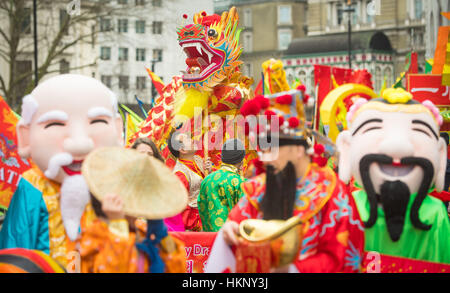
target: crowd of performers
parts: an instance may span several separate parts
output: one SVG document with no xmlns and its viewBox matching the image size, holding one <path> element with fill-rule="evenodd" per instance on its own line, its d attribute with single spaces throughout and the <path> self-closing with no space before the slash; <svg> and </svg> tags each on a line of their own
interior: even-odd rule
<svg viewBox="0 0 450 293">
<path fill-rule="evenodd" d="M 251 79 L 237 71 L 240 48 L 236 39 L 237 14 L 234 8 L 222 15 L 195 14 L 193 23 L 178 30 L 179 40 L 187 55 L 188 72 L 167 85 L 141 129 L 125 148 L 122 119 L 118 113 L 117 97 L 102 83 L 90 77 L 71 74 L 60 75 L 44 81 L 23 99 L 21 119 L 17 126 L 18 151 L 22 157 L 31 159 L 33 167 L 24 173 L 13 196 L 0 232 L 0 272 L 44 271 L 48 272 L 71 271 L 76 264 L 72 263 L 74 252 L 79 258 L 82 272 L 185 272 L 186 256 L 183 242 L 171 236 L 169 232 L 218 232 L 205 272 L 237 271 L 223 256 L 235 255 L 238 247 L 266 244 L 270 253 L 269 272 L 420 272 L 450 272 L 450 222 L 446 203 L 432 195 L 444 191 L 447 159 L 447 144 L 439 134 L 442 118 L 431 101 L 417 102 L 406 90 L 389 88 L 373 99 L 355 98 L 347 114 L 347 127 L 339 135 L 335 144 L 308 126 L 304 109 L 307 97 L 304 86 L 290 88 L 283 77 L 284 73 L 273 60 L 267 78 L 274 80 L 270 93 L 255 96 L 250 90 Z M 225 121 L 226 114 L 261 117 L 255 127 L 245 127 L 243 138 L 222 136 L 219 149 L 208 148 L 202 141 L 200 150 L 193 147 L 194 106 Z M 293 231 L 298 241 L 289 244 L 282 235 Z M 211 71 L 206 57 L 222 66 Z M 211 134 L 200 125 L 200 138 Z M 265 239 L 251 243 L 250 237 Z M 202 55 L 195 44 L 201 44 Z M 294 220 L 296 224 L 283 229 Z M 285 254 L 293 255 L 287 262 Z M 275 221 L 280 229 L 273 229 Z M 375 256 L 376 264 L 368 256 Z"/>
</svg>

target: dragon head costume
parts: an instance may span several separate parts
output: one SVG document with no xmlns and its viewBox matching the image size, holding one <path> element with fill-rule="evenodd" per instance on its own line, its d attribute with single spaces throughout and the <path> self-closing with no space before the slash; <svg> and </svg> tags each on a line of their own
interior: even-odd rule
<svg viewBox="0 0 450 293">
<path fill-rule="evenodd" d="M 234 6 L 229 12 L 225 12 L 220 16 L 216 14 L 208 15 L 203 11 L 194 15 L 194 23 L 182 27 L 177 31 L 179 44 L 183 49 L 187 56 L 186 61 L 187 69 L 182 77 L 184 88 L 194 88 L 200 90 L 208 90 L 213 88 L 231 76 L 242 62 L 238 60 L 242 51 L 242 47 L 238 45 L 240 32 L 237 28 L 239 18 Z"/>
<path fill-rule="evenodd" d="M 191 125 L 192 133 L 191 137 L 195 140 L 209 132 L 211 128 L 203 127 L 199 132 L 194 123 L 194 118 L 198 118 L 200 112 L 202 119 L 213 114 L 221 119 L 225 125 L 226 120 L 239 114 L 239 109 L 245 101 L 249 99 L 252 94 L 250 88 L 253 80 L 240 74 L 239 67 L 242 63 L 239 59 L 242 49 L 239 43 L 238 15 L 234 7 L 220 15 L 215 14 L 209 15 L 203 11 L 194 15 L 192 23 L 185 25 L 177 30 L 179 44 L 186 54 L 186 62 L 187 68 L 181 76 L 175 76 L 170 83 L 163 87 L 159 97 L 156 101 L 147 118 L 141 126 L 139 131 L 130 139 L 129 144 L 139 137 L 147 137 L 153 140 L 160 149 L 169 166 L 173 164 L 167 146 L 167 140 L 174 129 L 183 126 Z M 199 157 L 209 156 L 214 164 L 220 164 L 220 151 L 216 150 L 212 151 L 209 147 L 204 147 L 210 152 L 199 151 Z M 228 137 L 224 132 L 221 141 L 225 141 Z"/>
</svg>

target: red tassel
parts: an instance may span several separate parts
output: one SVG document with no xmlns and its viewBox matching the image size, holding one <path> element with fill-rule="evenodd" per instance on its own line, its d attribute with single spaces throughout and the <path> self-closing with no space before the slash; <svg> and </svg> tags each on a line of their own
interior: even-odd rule
<svg viewBox="0 0 450 293">
<path fill-rule="evenodd" d="M 187 14 L 183 14 L 183 18 L 186 19 L 188 18 L 188 15 Z"/>
<path fill-rule="evenodd" d="M 266 115 L 268 120 L 270 121 L 272 118 L 272 116 L 276 116 L 277 115 L 274 111 L 270 110 L 266 110 L 264 114 Z"/>
<path fill-rule="evenodd" d="M 321 144 L 315 144 L 314 146 L 314 150 L 315 154 L 319 155 L 319 156 L 324 153 L 325 149 L 323 145 Z"/>
<path fill-rule="evenodd" d="M 279 122 L 279 126 L 283 125 L 283 124 L 285 120 L 283 116 L 278 116 Z"/>
<path fill-rule="evenodd" d="M 267 97 L 266 99 L 263 95 L 259 95 L 255 97 L 254 100 L 258 102 L 262 110 L 263 109 L 267 109 L 270 105 L 270 101 Z"/>
<path fill-rule="evenodd" d="M 292 103 L 292 96 L 290 95 L 284 95 L 280 96 L 276 98 L 276 102 L 280 104 L 284 104 L 288 105 Z"/>
<path fill-rule="evenodd" d="M 313 162 L 320 166 L 320 167 L 324 167 L 327 164 L 328 160 L 324 157 L 323 157 L 318 156 L 313 158 Z"/>
<path fill-rule="evenodd" d="M 288 123 L 289 121 L 289 126 L 292 128 L 296 128 L 298 127 L 300 123 L 298 118 L 296 117 L 291 117 L 290 119 L 289 117 Z"/>
<path fill-rule="evenodd" d="M 257 101 L 253 99 L 254 100 L 250 100 L 244 103 L 240 110 L 241 113 L 244 117 L 250 115 L 258 115 L 261 109 L 260 110 L 260 105 Z"/>
<path fill-rule="evenodd" d="M 207 13 L 204 11 L 203 10 L 201 14 L 203 17 L 207 16 Z"/>
<path fill-rule="evenodd" d="M 305 85 L 299 85 L 296 89 L 300 91 L 305 91 L 306 89 Z"/>
<path fill-rule="evenodd" d="M 307 104 L 308 101 L 310 97 L 308 94 L 305 94 L 303 98 L 303 103 L 306 104 Z"/>
</svg>

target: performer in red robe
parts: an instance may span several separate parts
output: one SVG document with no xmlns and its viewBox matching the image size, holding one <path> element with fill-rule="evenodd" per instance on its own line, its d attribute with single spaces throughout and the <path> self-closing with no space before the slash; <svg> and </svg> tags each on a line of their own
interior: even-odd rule
<svg viewBox="0 0 450 293">
<path fill-rule="evenodd" d="M 201 158 L 195 155 L 196 151 L 191 146 L 192 146 L 187 135 L 180 132 L 174 132 L 170 137 L 168 141 L 169 150 L 177 159 L 176 163 L 173 170 L 174 174 L 177 175 L 188 191 L 188 207 L 182 212 L 182 216 L 185 228 L 188 231 L 202 231 L 202 226 L 197 205 L 197 198 L 199 194 L 202 180 L 205 177 L 203 169 L 199 167 L 199 165 L 203 167 L 203 162 Z M 195 163 L 197 159 L 200 163 L 199 164 Z"/>
<path fill-rule="evenodd" d="M 309 273 L 360 272 L 364 253 L 364 229 L 353 199 L 349 194 L 347 188 L 338 178 L 334 171 L 326 165 L 327 160 L 324 156 L 325 149 L 329 155 L 334 150 L 333 145 L 312 144 L 312 138 L 319 139 L 319 135 L 306 128 L 302 102 L 303 98 L 302 92 L 294 90 L 265 97 L 258 97 L 247 102 L 241 110 L 245 116 L 248 112 L 255 114 L 252 109 L 256 107 L 258 114 L 262 110 L 268 121 L 279 123 L 267 125 L 258 125 L 258 144 L 261 149 L 259 153 L 260 160 L 264 162 L 267 172 L 242 185 L 245 195 L 232 210 L 222 229 L 223 241 L 229 245 L 239 245 L 242 241 L 239 237 L 239 223 L 245 219 L 286 220 L 294 216 L 303 219 L 303 233 L 301 251 L 290 266 L 278 268 L 272 263 L 272 272 L 305 272 Z M 211 254 L 215 254 L 213 246 Z M 210 273 L 216 269 L 211 267 Z M 211 255 L 208 264 L 213 259 Z"/>
<path fill-rule="evenodd" d="M 344 185 L 329 167 L 320 167 L 315 163 L 311 163 L 302 179 L 297 182 L 296 187 L 295 203 L 292 215 L 300 217 L 306 221 L 303 232 L 303 238 L 302 247 L 298 259 L 293 263 L 299 272 L 311 273 L 326 272 L 330 273 L 335 272 L 360 272 L 364 246 L 363 227 L 353 199 L 348 193 Z M 228 216 L 228 221 L 233 221 L 237 223 L 249 218 L 258 219 L 264 219 L 261 205 L 266 189 L 266 175 L 264 174 L 252 180 L 242 184 L 245 196 L 235 207 Z"/>
</svg>

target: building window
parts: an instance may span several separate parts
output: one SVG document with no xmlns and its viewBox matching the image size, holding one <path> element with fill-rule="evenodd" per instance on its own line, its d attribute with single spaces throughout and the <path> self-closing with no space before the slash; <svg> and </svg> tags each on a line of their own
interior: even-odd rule
<svg viewBox="0 0 450 293">
<path fill-rule="evenodd" d="M 356 24 L 359 23 L 361 12 L 361 1 L 359 1 L 352 6 L 352 7 L 354 10 L 355 11 L 351 13 L 352 19 L 352 24 Z M 347 13 L 346 13 L 347 15 L 349 14 Z"/>
<path fill-rule="evenodd" d="M 153 52 L 153 60 L 161 62 L 162 61 L 163 53 L 162 55 L 162 50 L 160 49 L 154 49 Z"/>
<path fill-rule="evenodd" d="M 137 20 L 135 24 L 136 26 L 136 33 L 141 33 L 141 34 L 145 33 L 145 24 L 146 24 L 145 20 Z"/>
<path fill-rule="evenodd" d="M 111 31 L 112 30 L 112 26 L 111 19 L 101 18 L 100 23 L 100 31 L 103 32 Z"/>
<path fill-rule="evenodd" d="M 292 15 L 291 6 L 287 5 L 281 5 L 279 6 L 278 7 L 278 24 L 292 24 Z"/>
<path fill-rule="evenodd" d="M 376 13 L 375 9 L 376 9 L 375 3 L 372 3 L 372 0 L 363 0 L 362 7 L 363 14 L 362 12 L 363 18 L 365 15 L 365 23 L 369 24 L 373 23 L 374 19 L 374 12 Z"/>
<path fill-rule="evenodd" d="M 162 1 L 160 0 L 152 0 L 152 6 L 155 7 L 161 7 L 162 5 Z"/>
<path fill-rule="evenodd" d="M 414 0 L 414 15 L 415 19 L 422 19 L 423 11 L 423 5 L 422 1 L 424 0 Z"/>
<path fill-rule="evenodd" d="M 245 32 L 243 35 L 243 51 L 246 52 L 251 52 L 253 51 L 252 48 L 253 43 L 252 34 L 251 32 Z"/>
<path fill-rule="evenodd" d="M 147 77 L 143 76 L 137 76 L 136 79 L 136 89 L 138 90 L 142 90 L 146 89 L 146 85 Z"/>
<path fill-rule="evenodd" d="M 21 32 L 27 34 L 31 34 L 31 9 L 29 8 L 24 8 L 24 10 L 21 28 Z"/>
<path fill-rule="evenodd" d="M 142 5 L 140 6 L 145 5 L 145 0 L 135 0 L 135 5 L 137 6 Z"/>
<path fill-rule="evenodd" d="M 247 76 L 253 76 L 253 71 L 252 64 L 250 63 L 245 63 L 244 68 L 244 75 Z"/>
<path fill-rule="evenodd" d="M 123 89 L 125 90 L 129 89 L 129 76 L 119 76 L 119 89 Z"/>
<path fill-rule="evenodd" d="M 278 33 L 278 49 L 281 50 L 286 50 L 291 42 L 292 38 L 292 31 L 290 30 L 279 30 Z"/>
<path fill-rule="evenodd" d="M 343 6 L 341 3 L 336 3 L 335 8 L 336 21 L 335 25 L 342 25 L 344 21 L 344 17 Z"/>
<path fill-rule="evenodd" d="M 111 48 L 109 47 L 101 47 L 100 58 L 102 60 L 110 60 L 111 58 Z"/>
<path fill-rule="evenodd" d="M 66 10 L 64 9 L 60 9 L 59 18 L 60 30 L 64 32 L 64 34 L 68 35 L 69 20 L 70 20 Z"/>
<path fill-rule="evenodd" d="M 146 57 L 146 49 L 137 48 L 136 51 L 136 61 L 145 61 Z"/>
<path fill-rule="evenodd" d="M 128 2 L 128 0 L 118 0 L 118 4 L 127 4 Z"/>
<path fill-rule="evenodd" d="M 128 61 L 128 48 L 119 48 L 119 61 Z"/>
<path fill-rule="evenodd" d="M 153 34 L 162 34 L 162 22 L 158 21 L 154 21 L 152 25 L 152 30 Z"/>
<path fill-rule="evenodd" d="M 126 19 L 119 19 L 118 22 L 118 31 L 119 33 L 124 32 L 124 33 L 128 32 L 128 20 Z"/>
<path fill-rule="evenodd" d="M 306 84 L 307 80 L 306 82 L 306 71 L 302 70 L 301 69 L 298 73 L 298 77 L 301 83 L 302 82 L 304 84 Z"/>
<path fill-rule="evenodd" d="M 424 41 L 423 32 L 420 30 L 418 30 L 412 29 L 411 34 L 412 41 L 413 47 L 418 48 L 416 47 L 421 47 L 424 45 Z"/>
<path fill-rule="evenodd" d="M 111 83 L 112 77 L 109 75 L 101 75 L 101 82 L 109 88 L 111 88 Z"/>
<path fill-rule="evenodd" d="M 70 66 L 69 61 L 68 63 L 65 59 L 61 59 L 63 60 L 60 60 L 59 65 L 60 69 L 59 67 L 60 74 L 66 74 L 70 72 Z"/>
<path fill-rule="evenodd" d="M 381 66 L 377 66 L 375 70 L 375 89 L 378 93 L 380 91 L 382 84 L 383 80 L 382 71 L 380 67 Z"/>
<path fill-rule="evenodd" d="M 386 86 L 388 87 L 393 84 L 393 78 L 392 71 L 390 67 L 386 67 L 386 69 L 384 71 L 384 77 L 386 80 Z M 384 80 L 383 81 L 384 83 Z"/>
<path fill-rule="evenodd" d="M 245 27 L 252 27 L 252 12 L 251 8 L 246 8 L 244 11 L 244 15 L 243 24 Z"/>
</svg>

